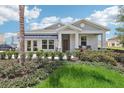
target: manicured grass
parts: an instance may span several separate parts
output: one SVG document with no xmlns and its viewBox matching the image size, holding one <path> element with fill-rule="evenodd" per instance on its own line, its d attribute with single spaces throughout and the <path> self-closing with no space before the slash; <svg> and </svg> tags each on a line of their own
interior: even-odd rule
<svg viewBox="0 0 124 93">
<path fill-rule="evenodd" d="M 123 75 L 118 72 L 116 72 L 112 70 L 106 69 L 108 68 L 98 66 L 83 64 L 67 63 L 65 65 L 58 69 L 50 75 L 47 79 L 43 81 L 39 84 L 34 87 L 43 88 L 73 88 L 95 88 L 116 87 L 114 88 L 119 87 L 124 87 L 124 75 Z"/>
<path fill-rule="evenodd" d="M 108 47 L 108 49 L 112 49 L 115 50 L 113 49 L 118 50 L 124 50 L 124 48 L 122 47 Z"/>
</svg>

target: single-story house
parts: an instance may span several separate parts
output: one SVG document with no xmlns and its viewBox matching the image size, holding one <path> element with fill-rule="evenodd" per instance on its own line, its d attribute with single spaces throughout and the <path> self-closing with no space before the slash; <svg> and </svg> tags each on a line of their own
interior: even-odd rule
<svg viewBox="0 0 124 93">
<path fill-rule="evenodd" d="M 89 46 L 91 49 L 96 50 L 98 49 L 98 37 L 100 34 L 101 38 L 101 44 L 102 48 L 105 48 L 106 46 L 106 32 L 110 30 L 106 27 L 96 23 L 91 22 L 87 20 L 82 19 L 75 22 L 69 24 L 57 23 L 42 29 L 39 29 L 30 31 L 26 31 L 25 34 L 25 50 L 26 52 L 31 51 L 38 51 L 42 50 L 51 51 L 49 50 L 54 51 L 54 50 L 63 51 L 73 51 L 74 49 L 78 49 L 80 47 Z"/>
<path fill-rule="evenodd" d="M 122 47 L 122 44 L 120 44 L 120 40 L 116 37 L 113 37 L 107 40 L 107 46 L 110 47 Z"/>
</svg>

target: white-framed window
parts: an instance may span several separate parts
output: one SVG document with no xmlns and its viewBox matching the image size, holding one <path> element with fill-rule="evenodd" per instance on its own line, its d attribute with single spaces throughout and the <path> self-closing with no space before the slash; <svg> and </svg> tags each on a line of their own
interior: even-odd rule
<svg viewBox="0 0 124 93">
<path fill-rule="evenodd" d="M 27 43 L 27 51 L 31 51 L 31 40 L 28 40 Z"/>
<path fill-rule="evenodd" d="M 54 49 L 54 40 L 42 40 L 42 49 Z"/>
<path fill-rule="evenodd" d="M 87 44 L 87 40 L 86 36 L 81 36 L 81 46 L 86 46 Z"/>
<path fill-rule="evenodd" d="M 34 40 L 33 43 L 33 51 L 37 51 L 38 50 L 37 47 L 37 40 Z"/>
<path fill-rule="evenodd" d="M 47 49 L 47 40 L 42 40 L 42 49 Z"/>
<path fill-rule="evenodd" d="M 49 49 L 54 49 L 54 40 L 49 40 Z"/>
</svg>

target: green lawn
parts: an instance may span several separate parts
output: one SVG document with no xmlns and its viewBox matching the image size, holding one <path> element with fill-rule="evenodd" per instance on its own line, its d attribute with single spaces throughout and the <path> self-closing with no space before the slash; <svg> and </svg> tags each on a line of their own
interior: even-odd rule
<svg viewBox="0 0 124 93">
<path fill-rule="evenodd" d="M 80 87 L 85 88 L 99 88 L 112 87 L 116 88 L 117 87 L 122 87 L 120 88 L 124 87 L 124 75 L 123 75 L 118 72 L 116 72 L 112 70 L 110 70 L 104 67 L 91 65 L 81 64 L 67 63 L 69 64 L 66 64 L 60 68 L 58 69 L 49 76 L 46 80 L 42 81 L 40 81 L 42 82 L 34 87 L 43 88 L 82 88 Z"/>
<path fill-rule="evenodd" d="M 113 49 L 120 50 L 124 50 L 124 48 L 122 47 L 108 47 L 108 49 Z"/>
</svg>

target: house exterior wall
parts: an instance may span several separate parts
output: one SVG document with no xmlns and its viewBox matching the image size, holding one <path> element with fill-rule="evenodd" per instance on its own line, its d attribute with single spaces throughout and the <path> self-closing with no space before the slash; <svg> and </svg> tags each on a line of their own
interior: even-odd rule
<svg viewBox="0 0 124 93">
<path fill-rule="evenodd" d="M 27 41 L 31 40 L 29 41 L 31 41 L 31 52 L 33 52 L 33 41 L 37 40 L 35 41 L 37 41 L 37 45 L 38 51 L 42 50 L 47 51 L 55 51 L 58 47 L 58 39 L 54 39 L 54 49 L 42 49 L 42 40 L 49 40 L 51 39 L 26 39 L 25 42 L 25 51 L 28 52 L 27 49 Z M 88 46 L 89 45 L 90 45 L 92 49 L 97 50 L 98 48 L 98 35 L 89 35 L 79 34 L 79 39 L 78 46 L 82 45 L 81 44 L 81 36 L 86 36 L 87 37 L 87 41 L 86 41 Z M 73 51 L 75 48 L 75 34 L 70 34 L 70 51 Z"/>
<path fill-rule="evenodd" d="M 52 39 L 53 40 L 54 40 L 54 49 L 42 49 L 42 40 L 52 40 L 50 39 L 27 39 L 25 41 L 25 51 L 28 52 L 30 51 L 27 51 L 27 41 L 31 40 L 29 41 L 31 41 L 31 51 L 29 52 L 33 52 L 33 41 L 37 41 L 37 47 L 38 51 L 42 50 L 47 51 L 54 51 L 58 46 L 58 40 L 57 39 Z M 50 45 L 48 43 L 47 41 L 47 45 Z"/>
<path fill-rule="evenodd" d="M 87 45 L 90 45 L 93 50 L 97 50 L 98 48 L 98 35 L 91 35 L 93 34 L 89 35 L 81 34 L 79 36 L 79 47 L 81 44 L 81 36 L 86 36 L 87 40 L 86 38 Z"/>
<path fill-rule="evenodd" d="M 97 50 L 98 48 L 98 35 L 91 35 L 87 36 L 87 45 L 90 45 L 92 49 Z"/>
</svg>

